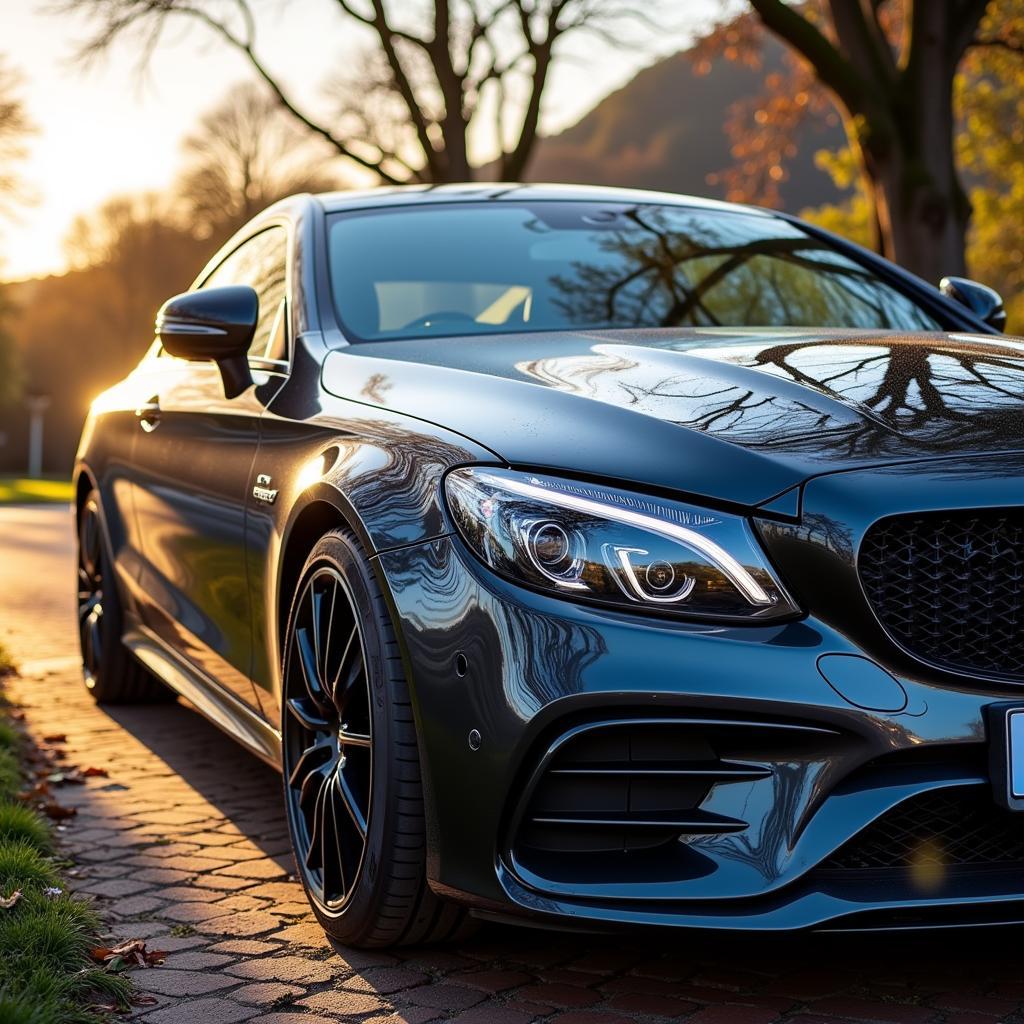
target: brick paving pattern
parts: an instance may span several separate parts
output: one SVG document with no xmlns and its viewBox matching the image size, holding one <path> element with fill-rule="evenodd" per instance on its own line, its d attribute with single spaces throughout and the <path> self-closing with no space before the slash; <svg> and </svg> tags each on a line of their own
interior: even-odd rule
<svg viewBox="0 0 1024 1024">
<path fill-rule="evenodd" d="M 330 947 L 312 917 L 291 869 L 277 775 L 237 747 L 183 703 L 168 707 L 97 708 L 86 694 L 76 665 L 70 518 L 66 509 L 0 509 L 0 638 L 12 648 L 24 672 L 10 687 L 36 737 L 65 734 L 68 763 L 106 768 L 110 775 L 59 790 L 59 799 L 79 812 L 60 830 L 77 890 L 96 901 L 115 940 L 138 937 L 169 953 L 165 966 L 133 972 L 136 987 L 157 1000 L 135 1012 L 147 1024 L 231 1024 L 243 1021 L 289 1024 L 344 1020 L 420 1024 L 441 1019 L 467 1024 L 602 1024 L 686 1022 L 690 1024 L 823 1024 L 840 1021 L 872 1021 L 890 1024 L 1024 1024 L 1024 981 L 1019 932 L 921 936 L 777 938 L 577 937 L 491 926 L 459 948 L 367 953 Z"/>
</svg>

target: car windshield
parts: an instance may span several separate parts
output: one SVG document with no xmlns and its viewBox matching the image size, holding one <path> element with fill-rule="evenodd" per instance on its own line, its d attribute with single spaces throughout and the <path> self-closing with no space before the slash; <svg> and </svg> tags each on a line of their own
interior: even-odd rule
<svg viewBox="0 0 1024 1024">
<path fill-rule="evenodd" d="M 912 330 L 943 329 L 932 316 L 871 270 L 785 220 L 760 214 L 678 206 L 575 202 L 500 202 L 411 206 L 338 214 L 332 218 L 329 237 L 331 277 L 336 309 L 347 334 L 361 340 L 575 329 L 686 327 L 825 327 Z"/>
</svg>

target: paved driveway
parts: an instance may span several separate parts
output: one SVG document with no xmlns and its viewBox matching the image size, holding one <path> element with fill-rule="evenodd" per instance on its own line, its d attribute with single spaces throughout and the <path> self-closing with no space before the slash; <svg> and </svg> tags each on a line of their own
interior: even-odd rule
<svg viewBox="0 0 1024 1024">
<path fill-rule="evenodd" d="M 927 940 L 919 937 L 716 940 L 665 938 L 591 939 L 491 927 L 460 948 L 366 954 L 327 946 L 292 876 L 276 775 L 234 745 L 183 703 L 168 707 L 101 709 L 87 697 L 77 667 L 70 513 L 53 507 L 0 509 L 0 634 L 24 668 L 10 689 L 25 708 L 27 725 L 39 738 L 63 733 L 69 763 L 106 768 L 110 775 L 60 790 L 60 799 L 79 810 L 62 833 L 80 891 L 96 898 L 115 938 L 142 937 L 171 952 L 164 967 L 134 973 L 137 987 L 159 1000 L 138 1013 L 152 1024 L 224 1024 L 246 1020 L 283 1024 L 324 1020 L 419 1022 L 453 1019 L 465 1024 L 525 1024 L 539 1020 L 573 1024 L 686 1021 L 690 1024 L 817 1024 L 846 1020 L 923 1024 L 1024 1023 L 1024 934 L 943 934 Z"/>
</svg>

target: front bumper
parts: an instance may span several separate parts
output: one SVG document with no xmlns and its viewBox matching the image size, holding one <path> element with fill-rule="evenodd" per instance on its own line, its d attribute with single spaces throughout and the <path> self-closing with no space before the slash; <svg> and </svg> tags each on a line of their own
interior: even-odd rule
<svg viewBox="0 0 1024 1024">
<path fill-rule="evenodd" d="M 949 790 L 986 809 L 993 806 L 984 718 L 986 705 L 1014 698 L 1013 686 L 950 678 L 900 657 L 869 618 L 857 593 L 853 561 L 858 537 L 883 508 L 898 512 L 905 474 L 847 474 L 807 488 L 800 522 L 761 524 L 767 548 L 812 613 L 800 621 L 757 627 L 714 627 L 626 616 L 533 594 L 490 575 L 451 536 L 378 555 L 403 640 L 419 731 L 428 824 L 428 876 L 435 889 L 496 915 L 524 915 L 559 926 L 604 927 L 627 924 L 766 930 L 1006 923 L 1024 920 L 1024 872 L 1004 864 L 950 862 L 935 843 L 881 868 L 844 855 L 869 826 L 930 793 Z M 607 808 L 591 808 L 585 824 L 560 822 L 539 841 L 527 826 L 551 794 L 538 794 L 567 737 L 595 728 L 610 729 L 629 747 L 645 729 L 690 754 L 690 764 L 714 776 L 706 789 L 691 787 L 693 811 L 679 837 L 651 852 L 652 821 L 622 823 L 623 849 L 599 850 Z M 921 470 L 912 501 L 950 502 L 947 470 Z M 864 685 L 828 668 L 830 655 L 858 659 Z M 976 503 L 988 494 L 1006 504 L 1007 487 L 959 488 Z M 643 754 L 616 755 L 610 744 L 612 788 L 621 784 L 623 761 Z M 829 520 L 819 540 L 807 526 Z M 723 778 L 722 764 L 748 769 Z M 650 806 L 662 812 L 663 785 Z M 571 836 L 559 851 L 557 835 Z"/>
</svg>

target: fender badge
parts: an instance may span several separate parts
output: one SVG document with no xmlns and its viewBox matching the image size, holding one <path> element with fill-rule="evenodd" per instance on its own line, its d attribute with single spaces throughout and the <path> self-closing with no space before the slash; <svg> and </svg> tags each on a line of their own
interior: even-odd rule
<svg viewBox="0 0 1024 1024">
<path fill-rule="evenodd" d="M 272 481 L 271 476 L 266 474 L 258 474 L 252 492 L 254 499 L 263 503 L 270 504 L 274 503 L 278 494 L 278 490 L 269 487 Z"/>
</svg>

